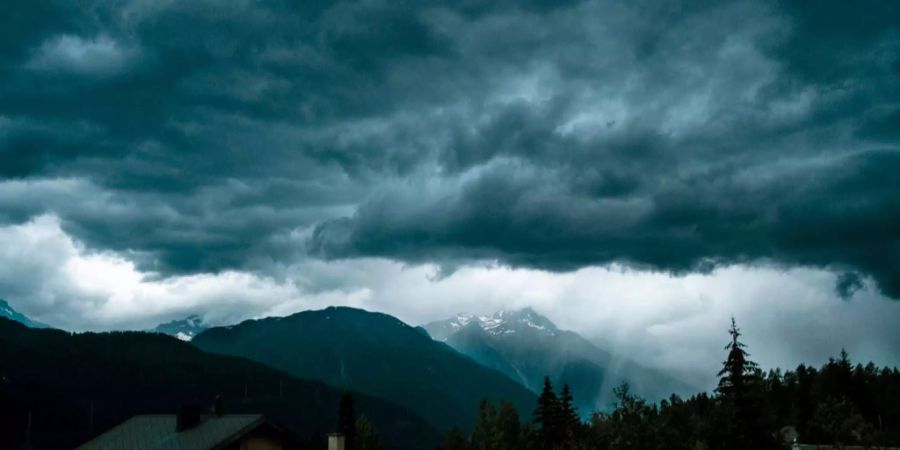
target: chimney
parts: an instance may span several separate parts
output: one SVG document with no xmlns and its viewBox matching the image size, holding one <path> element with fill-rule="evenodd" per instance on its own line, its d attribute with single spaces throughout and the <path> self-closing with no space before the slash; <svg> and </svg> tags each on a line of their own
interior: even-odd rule
<svg viewBox="0 0 900 450">
<path fill-rule="evenodd" d="M 345 436 L 340 433 L 332 433 L 328 435 L 328 450 L 345 450 Z"/>
<path fill-rule="evenodd" d="M 201 412 L 199 407 L 194 405 L 186 405 L 181 407 L 176 417 L 176 432 L 183 432 L 197 427 L 200 423 Z"/>
</svg>

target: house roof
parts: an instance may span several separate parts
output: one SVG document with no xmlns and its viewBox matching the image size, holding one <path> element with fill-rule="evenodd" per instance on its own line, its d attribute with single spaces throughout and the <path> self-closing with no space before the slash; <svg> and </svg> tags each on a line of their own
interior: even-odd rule
<svg viewBox="0 0 900 450">
<path fill-rule="evenodd" d="M 132 418 L 81 446 L 76 450 L 154 450 L 158 449 L 185 450 L 204 450 L 217 449 L 239 438 L 264 423 L 263 415 L 225 415 L 221 416 L 209 415 L 203 416 L 200 424 L 194 428 L 176 433 L 176 415 L 140 415 Z"/>
</svg>

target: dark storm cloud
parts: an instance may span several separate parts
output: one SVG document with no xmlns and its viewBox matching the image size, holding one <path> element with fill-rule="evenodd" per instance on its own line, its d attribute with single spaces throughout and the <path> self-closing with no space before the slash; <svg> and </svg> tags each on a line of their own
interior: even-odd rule
<svg viewBox="0 0 900 450">
<path fill-rule="evenodd" d="M 863 281 L 857 273 L 847 272 L 840 275 L 836 282 L 836 291 L 841 298 L 846 300 L 852 298 L 855 293 L 864 287 Z"/>
<path fill-rule="evenodd" d="M 96 248 L 130 252 L 141 264 L 165 274 L 258 267 L 299 257 L 309 229 L 308 250 L 324 259 L 376 255 L 402 260 L 439 262 L 491 258 L 508 264 L 560 270 L 613 261 L 680 273 L 737 262 L 813 265 L 872 277 L 888 295 L 900 298 L 900 155 L 897 144 L 900 103 L 900 13 L 892 3 L 809 5 L 805 2 L 469 2 L 426 5 L 420 2 L 178 2 L 133 0 L 122 2 L 6 2 L 0 9 L 0 220 L 17 223 L 47 212 L 58 215 L 65 230 Z M 850 293 L 855 282 L 836 287 Z"/>
</svg>

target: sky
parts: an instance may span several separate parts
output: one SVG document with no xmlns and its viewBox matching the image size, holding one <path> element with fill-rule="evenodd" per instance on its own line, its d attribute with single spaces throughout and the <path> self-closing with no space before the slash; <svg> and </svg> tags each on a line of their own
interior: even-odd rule
<svg viewBox="0 0 900 450">
<path fill-rule="evenodd" d="M 578 1 L 344 2 L 124 0 L 120 1 L 13 0 L 0 3 L 0 299 L 33 318 L 69 330 L 138 329 L 197 313 L 212 325 L 339 304 L 385 311 L 415 325 L 455 314 L 529 306 L 615 352 L 706 384 L 721 361 L 729 318 L 735 315 L 755 358 L 765 367 L 823 362 L 844 347 L 858 359 L 900 365 L 900 187 L 900 3 L 887 1 Z"/>
</svg>

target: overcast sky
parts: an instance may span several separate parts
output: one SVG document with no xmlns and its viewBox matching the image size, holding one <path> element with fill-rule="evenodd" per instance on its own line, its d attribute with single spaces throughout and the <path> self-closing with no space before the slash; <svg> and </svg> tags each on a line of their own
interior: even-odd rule
<svg viewBox="0 0 900 450">
<path fill-rule="evenodd" d="M 754 357 L 765 366 L 819 363 L 845 346 L 857 358 L 900 365 L 900 138 L 900 3 L 888 1 L 579 1 L 345 2 L 125 0 L 121 1 L 10 0 L 0 6 L 0 297 L 32 318 L 71 330 L 141 328 L 196 312 L 215 324 L 336 304 L 386 311 L 416 325 L 461 311 L 483 312 L 527 305 L 615 351 L 704 382 L 722 358 L 729 316 L 737 316 Z"/>
</svg>

